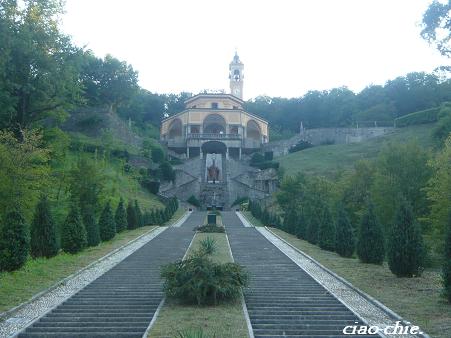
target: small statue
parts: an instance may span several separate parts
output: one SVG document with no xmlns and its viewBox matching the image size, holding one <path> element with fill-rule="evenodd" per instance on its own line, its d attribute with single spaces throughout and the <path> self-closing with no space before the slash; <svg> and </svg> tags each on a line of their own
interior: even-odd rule
<svg viewBox="0 0 451 338">
<path fill-rule="evenodd" d="M 215 159 L 213 159 L 213 162 L 211 166 L 207 168 L 208 174 L 207 179 L 209 182 L 212 181 L 214 185 L 219 179 L 219 177 L 220 169 L 216 166 L 215 162 Z"/>
</svg>

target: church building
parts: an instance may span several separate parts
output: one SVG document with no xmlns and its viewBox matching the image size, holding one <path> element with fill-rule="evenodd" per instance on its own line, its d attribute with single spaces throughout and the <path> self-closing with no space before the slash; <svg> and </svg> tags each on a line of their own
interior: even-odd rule
<svg viewBox="0 0 451 338">
<path fill-rule="evenodd" d="M 263 145 L 269 141 L 269 135 L 268 122 L 263 119 L 244 110 L 243 92 L 244 66 L 236 53 L 229 66 L 230 94 L 220 93 L 203 93 L 194 96 L 185 101 L 185 110 L 162 121 L 160 138 L 162 142 L 166 144 L 168 148 L 178 153 L 185 153 L 187 158 L 203 157 L 208 153 L 223 154 L 227 158 L 241 159 L 242 154 L 260 150 Z"/>
</svg>

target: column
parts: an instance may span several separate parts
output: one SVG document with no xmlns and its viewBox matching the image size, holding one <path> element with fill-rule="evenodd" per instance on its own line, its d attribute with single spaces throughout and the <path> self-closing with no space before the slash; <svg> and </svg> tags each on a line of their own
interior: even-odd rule
<svg viewBox="0 0 451 338">
<path fill-rule="evenodd" d="M 226 151 L 226 159 L 229 159 L 229 149 L 227 146 Z"/>
<path fill-rule="evenodd" d="M 190 153 L 189 146 L 187 146 L 186 153 L 188 160 L 190 157 Z"/>
<path fill-rule="evenodd" d="M 241 160 L 242 152 L 242 148 L 241 147 L 237 148 L 239 149 L 239 160 Z"/>
</svg>

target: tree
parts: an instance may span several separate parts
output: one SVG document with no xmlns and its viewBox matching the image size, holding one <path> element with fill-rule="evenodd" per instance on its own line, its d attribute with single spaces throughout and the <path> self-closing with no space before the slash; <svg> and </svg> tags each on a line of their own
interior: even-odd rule
<svg viewBox="0 0 451 338">
<path fill-rule="evenodd" d="M 109 201 L 108 201 L 105 206 L 101 214 L 99 221 L 99 225 L 100 237 L 102 241 L 107 241 L 113 239 L 116 233 L 116 226 L 111 206 Z"/>
<path fill-rule="evenodd" d="M 443 284 L 446 298 L 451 304 L 451 211 L 448 216 L 448 220 L 447 225 L 445 242 L 444 257 L 444 262 L 442 272 L 443 270 Z"/>
<path fill-rule="evenodd" d="M 338 212 L 336 226 L 336 231 L 335 250 L 340 256 L 345 257 L 350 257 L 353 255 L 355 248 L 355 238 L 353 228 L 346 211 L 343 205 L 340 204 L 338 207 Z"/>
<path fill-rule="evenodd" d="M 373 204 L 369 203 L 366 213 L 363 216 L 360 225 L 357 249 L 357 254 L 359 258 L 363 263 L 382 264 L 385 256 L 384 238 L 382 230 L 375 213 Z"/>
<path fill-rule="evenodd" d="M 61 233 L 61 246 L 63 250 L 68 253 L 73 254 L 80 252 L 87 244 L 87 237 L 86 230 L 81 220 L 80 214 L 77 206 L 72 204 L 70 210 L 66 219 L 62 226 Z"/>
<path fill-rule="evenodd" d="M 295 210 L 290 210 L 289 212 L 284 215 L 283 228 L 284 231 L 291 234 L 295 235 L 297 231 L 297 223 L 298 219 L 297 214 Z M 267 222 L 263 222 L 265 226 Z"/>
<path fill-rule="evenodd" d="M 163 151 L 160 147 L 155 147 L 154 145 L 151 150 L 151 157 L 152 161 L 156 163 L 160 163 L 164 160 L 165 156 L 164 152 Z"/>
<path fill-rule="evenodd" d="M 124 205 L 124 201 L 121 197 L 115 213 L 115 217 L 116 229 L 117 233 L 118 233 L 126 229 L 127 229 L 128 225 L 127 220 L 127 213 Z"/>
<path fill-rule="evenodd" d="M 22 215 L 17 211 L 12 211 L 7 214 L 4 220 L 3 225 L 0 229 L 0 270 L 11 271 L 16 270 L 23 266 L 27 260 L 29 249 L 30 241 L 26 224 Z"/>
<path fill-rule="evenodd" d="M 92 206 L 86 206 L 82 212 L 82 218 L 87 234 L 87 245 L 91 247 L 96 246 L 100 243 L 100 234 L 99 225 L 96 220 L 95 214 Z"/>
<path fill-rule="evenodd" d="M 25 1 L 2 1 L 0 8 L 0 39 L 2 43 L 0 58 L 0 127 L 9 127 L 15 130 L 16 136 L 20 137 L 20 131 L 34 123 L 50 116 L 62 118 L 66 115 L 65 111 L 75 103 L 80 102 L 81 86 L 78 78 L 81 59 L 81 53 L 80 49 L 72 45 L 69 38 L 61 33 L 58 29 L 58 23 L 59 17 L 63 12 L 62 2 L 58 0 L 47 0 L 35 1 L 27 0 Z"/>
<path fill-rule="evenodd" d="M 175 173 L 170 163 L 166 161 L 164 161 L 160 164 L 159 169 L 161 173 L 161 179 L 165 181 L 174 181 L 175 179 Z"/>
<path fill-rule="evenodd" d="M 325 250 L 333 251 L 335 247 L 335 225 L 330 212 L 329 207 L 325 204 L 322 214 L 320 226 L 319 225 L 318 241 L 319 247 Z"/>
<path fill-rule="evenodd" d="M 306 235 L 306 240 L 312 244 L 316 244 L 318 243 L 319 231 L 319 227 L 321 223 L 320 216 L 317 214 L 310 214 L 307 220 Z"/>
<path fill-rule="evenodd" d="M 423 15 L 422 26 L 423 24 L 423 29 L 421 32 L 421 36 L 427 41 L 432 44 L 434 44 L 441 54 L 448 57 L 451 56 L 450 44 L 451 34 L 450 32 L 451 28 L 451 3 L 441 3 L 440 1 L 434 0 L 429 6 Z"/>
<path fill-rule="evenodd" d="M 131 230 L 136 229 L 138 226 L 138 218 L 137 220 L 136 210 L 132 202 L 130 200 L 127 207 L 127 219 L 128 229 Z"/>
<path fill-rule="evenodd" d="M 57 241 L 55 224 L 51 213 L 49 201 L 45 195 L 43 195 L 37 205 L 31 227 L 31 245 L 30 250 L 32 257 L 44 257 L 49 258 L 55 256 L 58 252 L 59 249 Z"/>
<path fill-rule="evenodd" d="M 411 277 L 420 275 L 423 264 L 423 243 L 420 229 L 414 218 L 412 209 L 408 202 L 402 198 L 398 208 L 388 241 L 388 262 L 390 270 L 398 277 Z"/>
<path fill-rule="evenodd" d="M 137 227 L 142 227 L 144 225 L 143 222 L 143 215 L 138 203 L 138 202 L 135 198 L 134 205 L 137 222 Z"/>
<path fill-rule="evenodd" d="M 89 102 L 92 105 L 105 105 L 110 113 L 115 112 L 120 105 L 127 102 L 137 93 L 139 88 L 138 83 L 138 76 L 137 72 L 133 70 L 132 66 L 123 61 L 121 61 L 107 54 L 103 60 L 95 57 L 91 52 L 87 52 L 84 56 L 85 61 L 82 68 L 81 74 L 82 82 L 85 88 L 85 92 Z"/>
</svg>

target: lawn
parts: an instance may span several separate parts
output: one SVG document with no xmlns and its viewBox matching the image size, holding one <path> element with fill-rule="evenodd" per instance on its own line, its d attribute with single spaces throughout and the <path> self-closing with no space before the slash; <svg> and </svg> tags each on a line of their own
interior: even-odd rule
<svg viewBox="0 0 451 338">
<path fill-rule="evenodd" d="M 322 250 L 318 247 L 272 227 L 272 231 L 325 266 L 350 282 L 355 286 L 378 300 L 407 320 L 418 325 L 433 338 L 449 338 L 451 331 L 451 304 L 445 302 L 441 296 L 440 271 L 426 270 L 420 278 L 398 278 L 391 273 L 386 264 L 382 266 L 361 263 L 357 258 L 343 258 L 335 253 Z"/>
<path fill-rule="evenodd" d="M 247 327 L 240 300 L 227 304 L 216 306 L 193 306 L 183 305 L 173 300 L 167 300 L 160 313 L 148 337 L 156 338 L 167 337 L 176 337 L 179 332 L 202 330 L 210 338 L 221 338 L 225 337 L 242 338 L 248 337 Z M 206 237 L 210 237 L 216 239 L 218 250 L 212 257 L 213 260 L 220 263 L 231 262 L 232 260 L 226 235 L 222 233 L 197 233 L 189 250 L 188 254 L 199 248 L 200 241 Z"/>
<path fill-rule="evenodd" d="M 127 230 L 117 235 L 113 240 L 102 243 L 96 247 L 88 248 L 81 252 L 74 255 L 61 253 L 54 257 L 49 259 L 42 258 L 38 259 L 29 259 L 24 267 L 14 272 L 6 272 L 0 273 L 0 312 L 5 311 L 24 302 L 29 299 L 34 295 L 48 288 L 60 280 L 74 273 L 107 254 L 143 234 L 155 228 L 154 226 L 146 226 L 133 230 Z"/>
<path fill-rule="evenodd" d="M 346 144 L 326 145 L 318 146 L 277 158 L 281 166 L 286 170 L 286 174 L 291 175 L 300 172 L 330 176 L 340 170 L 347 170 L 353 167 L 354 163 L 359 160 L 366 159 L 374 159 L 386 142 L 406 142 L 415 141 L 424 147 L 428 148 L 433 146 L 433 142 L 431 134 L 435 124 L 420 125 L 397 129 L 392 133 L 385 136 L 372 139 L 359 143 Z"/>
</svg>

